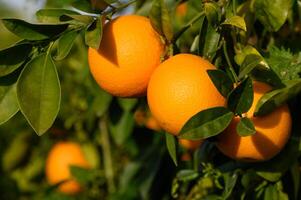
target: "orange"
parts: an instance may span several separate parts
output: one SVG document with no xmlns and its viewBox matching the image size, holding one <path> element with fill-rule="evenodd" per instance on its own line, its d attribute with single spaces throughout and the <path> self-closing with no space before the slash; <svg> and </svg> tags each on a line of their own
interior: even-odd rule
<svg viewBox="0 0 301 200">
<path fill-rule="evenodd" d="M 184 17 L 186 15 L 187 11 L 187 2 L 183 2 L 179 4 L 176 8 L 176 16 L 180 17 Z"/>
<path fill-rule="evenodd" d="M 222 134 L 218 135 L 217 147 L 221 150 L 220 151 L 231 158 L 239 160 L 252 162 L 253 161 L 264 161 L 270 159 L 280 152 L 288 140 L 290 134 L 291 126 L 292 122 L 288 106 L 284 105 L 276 109 L 271 113 L 264 116 L 258 117 L 254 117 L 253 114 L 257 103 L 263 94 L 273 89 L 268 85 L 264 83 L 258 82 L 253 82 L 254 94 L 254 99 L 251 109 L 245 114 L 253 121 L 256 131 L 255 135 L 250 136 L 240 137 L 236 131 L 236 127 L 239 121 L 239 117 L 234 118 L 229 126 Z"/>
<path fill-rule="evenodd" d="M 159 66 L 154 72 L 149 82 L 147 94 L 148 103 L 151 113 L 158 122 L 161 128 L 170 134 L 177 135 L 185 123 L 194 115 L 202 110 L 217 106 L 225 106 L 225 99 L 218 91 L 207 74 L 207 70 L 216 69 L 213 65 L 201 57 L 189 54 L 178 54 L 168 59 Z"/>
<path fill-rule="evenodd" d="M 137 109 L 134 114 L 134 116 L 135 120 L 138 125 L 143 125 L 149 129 L 156 131 L 160 131 L 161 129 L 158 123 L 154 117 L 153 117 L 149 111 L 149 110 L 146 111 L 142 109 Z"/>
<path fill-rule="evenodd" d="M 197 149 L 202 145 L 203 141 L 204 140 L 191 140 L 183 139 L 179 139 L 179 144 L 183 147 L 188 150 L 192 150 L 192 151 Z"/>
<path fill-rule="evenodd" d="M 152 27 L 148 18 L 142 16 L 132 15 L 128 15 L 124 16 L 121 16 L 105 24 L 103 28 L 103 35 L 99 50 L 89 48 L 88 55 L 90 70 L 94 78 L 101 88 L 113 95 L 123 97 L 136 97 L 145 95 L 148 83 L 151 75 L 155 68 L 160 64 L 161 58 L 164 54 L 164 46 L 159 36 Z"/>
<path fill-rule="evenodd" d="M 59 142 L 52 147 L 48 155 L 46 162 L 46 176 L 47 180 L 51 185 L 66 181 L 59 185 L 59 190 L 64 193 L 70 194 L 74 194 L 80 192 L 81 188 L 78 182 L 71 178 L 69 167 L 72 166 L 76 166 L 85 168 L 89 168 L 89 164 L 86 159 L 82 151 L 80 146 L 76 143 L 70 142 Z"/>
</svg>

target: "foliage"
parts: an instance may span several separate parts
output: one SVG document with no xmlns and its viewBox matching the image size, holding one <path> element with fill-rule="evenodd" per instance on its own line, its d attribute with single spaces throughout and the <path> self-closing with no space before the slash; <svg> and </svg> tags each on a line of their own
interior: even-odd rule
<svg viewBox="0 0 301 200">
<path fill-rule="evenodd" d="M 3 18 L 2 23 L 10 31 L 20 38 L 19 42 L 0 51 L 0 135 L 0 154 L 2 158 L 0 185 L 0 199 L 180 199 L 300 199 L 300 125 L 299 121 L 301 81 L 300 26 L 300 2 L 296 0 L 190 0 L 186 1 L 174 0 L 139 0 L 129 1 L 107 0 L 92 1 L 84 0 L 69 0 L 67 1 L 48 1 L 47 7 L 36 12 L 39 23 L 32 23 L 19 19 Z M 179 138 L 192 139 L 203 139 L 208 138 L 198 150 L 192 153 L 178 146 L 176 137 L 152 131 L 135 124 L 134 113 L 137 108 L 146 106 L 146 98 L 124 99 L 114 97 L 100 89 L 90 75 L 87 60 L 87 47 L 98 48 L 101 43 L 103 21 L 112 19 L 126 10 L 130 9 L 137 14 L 149 16 L 153 26 L 167 46 L 166 57 L 182 52 L 188 52 L 202 56 L 216 65 L 219 69 L 208 71 L 208 75 L 218 90 L 227 100 L 227 106 L 212 108 L 198 113 L 187 122 L 181 131 Z M 214 145 L 215 137 L 224 130 L 235 116 L 241 117 L 236 129 L 241 136 L 256 134 L 252 121 L 243 115 L 251 108 L 253 100 L 252 80 L 260 80 L 273 86 L 274 90 L 265 94 L 258 103 L 254 114 L 258 116 L 267 114 L 279 106 L 288 103 L 291 109 L 293 120 L 292 135 L 286 147 L 273 159 L 260 163 L 246 163 L 232 160 L 222 155 Z M 76 196 L 67 196 L 56 191 L 57 185 L 51 186 L 46 182 L 44 174 L 45 158 L 52 145 L 59 140 L 75 140 L 81 144 L 88 159 L 93 165 L 93 169 L 83 169 L 71 166 L 71 174 L 84 186 L 84 191 Z M 177 16 L 177 6 L 184 2 L 188 6 L 185 16 Z M 184 161 L 185 154 L 193 158 L 188 161 Z"/>
</svg>

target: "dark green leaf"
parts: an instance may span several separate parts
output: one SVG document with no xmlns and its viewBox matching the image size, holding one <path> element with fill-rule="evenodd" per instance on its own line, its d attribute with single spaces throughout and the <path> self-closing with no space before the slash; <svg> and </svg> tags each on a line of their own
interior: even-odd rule
<svg viewBox="0 0 301 200">
<path fill-rule="evenodd" d="M 285 22 L 292 4 L 290 0 L 272 0 L 274 1 L 268 0 L 255 0 L 254 5 L 254 11 L 256 16 L 265 27 L 266 28 L 271 31 L 276 31 L 280 29 L 280 28 Z"/>
<path fill-rule="evenodd" d="M 204 110 L 198 113 L 188 120 L 180 132 L 179 137 L 180 138 L 195 140 L 200 139 L 204 139 L 218 134 L 225 130 L 230 123 L 234 115 L 231 111 L 224 107 L 216 107 L 205 110 Z"/>
<path fill-rule="evenodd" d="M 131 111 L 134 107 L 137 104 L 138 100 L 137 98 L 119 98 L 117 99 L 118 103 L 124 111 Z"/>
<path fill-rule="evenodd" d="M 284 84 L 287 85 L 283 88 L 277 89 L 267 93 L 263 95 L 257 103 L 254 113 L 254 116 L 261 116 L 267 114 L 271 112 L 276 108 L 288 101 L 290 99 L 294 97 L 301 92 L 301 78 L 297 80 L 288 81 Z"/>
<path fill-rule="evenodd" d="M 241 79 L 245 77 L 248 74 L 258 65 L 263 61 L 263 58 L 259 55 L 254 54 L 250 54 L 246 56 L 240 68 L 239 74 L 238 78 Z"/>
<path fill-rule="evenodd" d="M 228 198 L 231 194 L 236 184 L 238 177 L 237 173 L 225 173 L 223 176 L 225 184 L 225 187 L 223 193 L 223 199 L 228 199 Z"/>
<path fill-rule="evenodd" d="M 59 23 L 61 22 L 60 17 L 61 19 L 61 16 L 68 14 L 74 15 L 78 15 L 80 13 L 71 10 L 61 9 L 42 9 L 36 12 L 37 19 L 41 22 L 46 23 Z"/>
<path fill-rule="evenodd" d="M 45 53 L 43 53 L 32 60 L 26 65 L 21 74 L 18 80 L 17 87 L 17 92 L 18 100 L 20 107 L 21 111 L 29 123 L 38 135 L 41 135 L 47 131 L 52 125 L 58 113 L 60 106 L 60 101 L 61 97 L 60 86 L 59 80 L 55 65 L 53 61 L 50 56 Z"/>
<path fill-rule="evenodd" d="M 164 0 L 154 0 L 151 8 L 149 18 L 150 16 L 151 23 L 154 28 L 160 35 L 165 36 L 168 41 L 171 41 L 173 37 L 173 33 L 171 23 L 169 14 L 166 6 L 164 2 Z"/>
<path fill-rule="evenodd" d="M 264 196 L 264 200 L 280 200 L 278 194 L 278 192 L 275 186 L 274 185 L 270 185 L 265 189 Z"/>
<path fill-rule="evenodd" d="M 199 173 L 198 172 L 194 170 L 185 169 L 180 171 L 177 174 L 177 176 L 178 180 L 183 181 L 190 181 L 196 179 L 199 175 Z"/>
<path fill-rule="evenodd" d="M 59 34 L 66 30 L 68 26 L 67 24 L 31 24 L 22 20 L 18 19 L 2 19 L 2 21 L 5 27 L 10 31 L 16 35 L 23 39 L 32 40 L 42 40 L 50 38 Z"/>
<path fill-rule="evenodd" d="M 6 122 L 18 112 L 19 108 L 16 92 L 16 86 L 15 84 L 11 86 L 0 86 L 0 125 Z"/>
<path fill-rule="evenodd" d="M 204 39 L 204 43 L 202 51 L 201 51 L 204 58 L 208 59 L 211 62 L 214 57 L 218 48 L 219 43 L 220 39 L 220 35 L 209 23 L 206 30 L 206 35 Z"/>
<path fill-rule="evenodd" d="M 92 181 L 95 176 L 95 175 L 93 170 L 86 169 L 81 167 L 71 165 L 70 167 L 70 171 L 72 175 L 77 181 L 83 185 L 84 185 Z"/>
<path fill-rule="evenodd" d="M 215 2 L 208 2 L 204 4 L 204 8 L 206 17 L 209 22 L 210 25 L 213 26 L 217 25 L 219 22 L 221 17 L 220 14 L 221 12 L 219 7 L 217 3 Z"/>
<path fill-rule="evenodd" d="M 68 32 L 63 34 L 58 40 L 57 43 L 57 52 L 55 58 L 55 60 L 61 60 L 65 58 L 69 53 L 72 47 L 77 35 L 78 35 L 78 31 L 76 30 L 72 30 Z"/>
<path fill-rule="evenodd" d="M 228 101 L 228 108 L 234 112 L 235 113 L 240 115 L 248 111 L 252 105 L 253 101 L 253 84 L 251 79 L 249 78 L 248 78 L 243 81 L 229 94 Z"/>
<path fill-rule="evenodd" d="M 134 126 L 135 123 L 133 114 L 131 112 L 125 111 L 118 120 L 119 121 L 113 122 L 110 121 L 109 125 L 109 129 L 112 135 L 114 140 L 117 145 L 122 145 L 130 135 L 133 132 Z"/>
<path fill-rule="evenodd" d="M 247 31 L 246 24 L 244 18 L 239 16 L 233 16 L 231 17 L 226 19 L 222 24 L 223 25 L 230 25 L 238 28 L 244 31 Z"/>
<path fill-rule="evenodd" d="M 169 154 L 173 161 L 176 166 L 177 166 L 177 153 L 176 144 L 176 140 L 175 136 L 172 135 L 168 133 L 165 133 L 166 139 L 166 144 Z"/>
<path fill-rule="evenodd" d="M 98 49 L 100 45 L 102 37 L 102 17 L 98 17 L 95 21 L 91 23 L 92 24 L 88 26 L 85 33 L 85 43 L 89 46 L 93 48 Z"/>
<path fill-rule="evenodd" d="M 237 125 L 236 130 L 239 135 L 243 137 L 245 136 L 254 135 L 256 132 L 253 122 L 248 118 L 244 117 L 243 119 L 242 117 Z"/>
<path fill-rule="evenodd" d="M 221 70 L 207 70 L 207 72 L 208 74 L 215 86 L 222 95 L 227 98 L 229 93 L 231 92 L 233 88 L 233 84 L 231 80 L 225 72 Z"/>
<path fill-rule="evenodd" d="M 11 73 L 21 66 L 25 61 L 28 57 L 32 49 L 32 45 L 28 44 L 19 44 L 0 51 L 0 77 L 5 76 Z"/>
</svg>

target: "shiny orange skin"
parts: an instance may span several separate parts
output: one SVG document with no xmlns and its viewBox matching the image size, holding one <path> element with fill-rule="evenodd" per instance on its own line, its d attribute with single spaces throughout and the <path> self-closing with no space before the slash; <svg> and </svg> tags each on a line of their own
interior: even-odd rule
<svg viewBox="0 0 301 200">
<path fill-rule="evenodd" d="M 197 149 L 202 145 L 203 141 L 204 140 L 190 140 L 184 139 L 180 139 L 178 140 L 180 145 L 186 149 L 188 150 L 192 150 L 192 151 Z"/>
<path fill-rule="evenodd" d="M 147 96 L 149 108 L 152 114 L 158 122 L 161 128 L 170 134 L 177 135 L 185 123 L 194 115 L 202 110 L 217 106 L 224 106 L 226 100 L 218 91 L 207 74 L 207 70 L 216 69 L 213 65 L 201 57 L 190 54 L 178 54 L 164 61 L 154 72 L 149 82 Z"/>
<path fill-rule="evenodd" d="M 76 143 L 72 142 L 59 142 L 52 147 L 48 155 L 46 162 L 46 166 L 45 170 L 46 176 L 48 183 L 52 185 L 65 181 L 59 185 L 59 191 L 63 193 L 69 194 L 73 194 L 77 193 L 81 191 L 81 187 L 78 182 L 71 178 L 70 170 L 69 168 L 71 165 L 85 168 L 89 168 L 89 164 L 84 155 L 82 151 L 80 146 Z"/>
<path fill-rule="evenodd" d="M 290 136 L 291 126 L 292 122 L 289 109 L 287 105 L 284 105 L 276 109 L 271 113 L 264 116 L 258 117 L 254 117 L 253 114 L 257 103 L 263 94 L 273 89 L 268 85 L 264 83 L 258 82 L 254 82 L 253 89 L 254 87 L 254 100 L 251 108 L 246 114 L 253 122 L 257 132 L 251 136 L 240 137 L 236 131 L 236 127 L 239 121 L 238 117 L 234 118 L 229 126 L 223 133 L 218 136 L 218 142 L 216 143 L 219 150 L 227 156 L 233 159 L 240 160 L 248 162 L 265 161 L 270 159 L 280 152 L 287 142 Z"/>
<path fill-rule="evenodd" d="M 112 95 L 122 97 L 136 97 L 145 95 L 148 83 L 151 75 L 155 68 L 160 64 L 161 58 L 164 54 L 164 46 L 159 36 L 152 27 L 148 18 L 142 16 L 132 15 L 126 15 L 124 16 L 120 16 L 104 25 L 102 40 L 98 50 L 89 47 L 88 55 L 88 59 L 91 73 L 99 86 Z"/>
</svg>

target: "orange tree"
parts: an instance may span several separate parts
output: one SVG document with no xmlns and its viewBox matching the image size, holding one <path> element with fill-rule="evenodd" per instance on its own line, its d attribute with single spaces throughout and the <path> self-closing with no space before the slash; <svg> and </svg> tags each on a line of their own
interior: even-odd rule
<svg viewBox="0 0 301 200">
<path fill-rule="evenodd" d="M 2 18 L 2 25 L 20 39 L 16 43 L 0 51 L 0 152 L 1 158 L 0 199 L 212 199 L 299 199 L 300 181 L 300 103 L 301 79 L 300 2 L 296 0 L 93 0 L 49 1 L 44 8 L 35 12 L 39 24 L 13 18 Z"/>
</svg>

